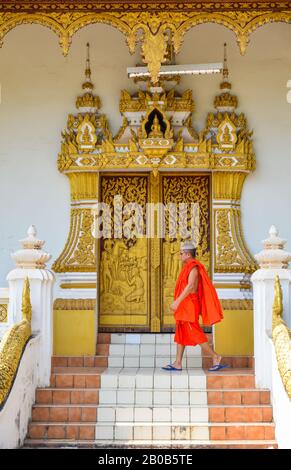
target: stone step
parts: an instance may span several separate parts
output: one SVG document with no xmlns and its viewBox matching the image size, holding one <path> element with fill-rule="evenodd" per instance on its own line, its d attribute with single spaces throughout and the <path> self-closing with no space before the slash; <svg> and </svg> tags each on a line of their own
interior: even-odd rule
<svg viewBox="0 0 291 470">
<path fill-rule="evenodd" d="M 209 405 L 219 404 L 220 405 L 224 404 L 229 405 L 247 405 L 270 404 L 270 393 L 268 390 L 260 389 L 240 389 L 242 390 L 234 389 L 215 390 L 213 389 L 200 389 L 196 387 L 194 388 L 198 391 L 207 393 L 207 400 Z M 36 390 L 36 404 L 50 405 L 51 404 L 99 404 L 99 389 L 70 389 L 40 388 Z"/>
<path fill-rule="evenodd" d="M 166 392 L 158 392 L 150 398 L 148 391 L 146 396 L 136 396 L 134 402 L 126 402 L 126 397 L 121 395 L 118 402 L 118 395 L 116 402 L 110 401 L 107 402 L 100 394 L 99 404 L 103 406 L 103 411 L 100 416 L 104 416 L 107 409 L 113 420 L 117 417 L 116 409 L 126 404 L 120 413 L 125 419 L 124 410 L 128 413 L 127 421 L 134 421 L 135 411 L 135 406 L 139 404 L 138 409 L 143 408 L 144 416 L 143 420 L 148 421 L 153 419 L 154 409 L 159 408 L 165 411 L 159 413 L 171 420 L 171 413 L 176 407 L 188 422 L 197 412 L 200 420 L 201 416 L 205 417 L 208 410 L 208 422 L 272 422 L 272 407 L 269 405 L 246 405 L 242 406 L 230 405 L 207 405 L 204 393 L 197 392 L 190 392 L 190 396 L 182 402 L 166 403 L 162 400 L 167 398 Z M 38 404 L 33 406 L 32 411 L 32 421 L 85 421 L 96 422 L 98 406 L 89 404 Z M 115 410 L 115 418 L 113 418 L 113 414 L 112 410 Z M 175 411 L 176 415 L 179 415 L 178 411 Z M 177 408 L 179 404 L 181 408 Z M 199 410 L 203 407 L 203 411 Z"/>
<path fill-rule="evenodd" d="M 97 351 L 99 355 L 91 356 L 78 356 L 74 357 L 58 356 L 52 356 L 52 367 L 98 367 L 107 366 L 108 362 L 109 345 L 99 345 Z M 253 368 L 254 364 L 254 359 L 250 356 L 223 356 L 222 363 L 228 364 L 230 368 Z M 212 364 L 212 359 L 210 356 L 195 354 L 186 350 L 185 357 L 202 357 L 202 368 L 208 369 Z M 144 355 L 143 357 L 146 357 L 146 361 L 140 361 L 140 364 L 144 363 L 153 363 L 154 361 L 148 361 L 148 355 Z M 105 346 L 108 350 L 107 355 L 105 350 L 98 349 L 103 346 Z M 175 358 L 175 354 L 171 354 L 171 362 L 173 362 Z"/>
<path fill-rule="evenodd" d="M 129 440 L 112 441 L 92 440 L 54 439 L 25 439 L 23 448 L 127 448 L 134 448 L 143 449 L 152 448 L 156 449 L 159 448 L 166 449 L 175 448 L 187 449 L 191 448 L 196 449 L 275 449 L 278 447 L 276 440 L 192 440 L 167 440 L 163 441 L 159 440 L 153 440 L 149 441 L 141 440 L 137 440 L 133 441 Z"/>
<path fill-rule="evenodd" d="M 179 372 L 170 372 L 159 369 L 147 368 L 132 368 L 132 373 L 124 374 L 125 387 L 127 382 L 133 386 L 137 383 L 146 382 L 150 388 L 151 380 L 156 380 L 156 373 L 160 378 L 160 382 L 162 381 L 169 386 L 183 387 L 183 383 L 188 383 L 191 388 L 204 387 L 210 389 L 241 388 L 250 388 L 255 389 L 255 379 L 252 369 L 224 369 L 220 372 L 205 372 L 200 368 L 186 370 Z M 122 368 L 114 368 L 106 370 L 102 368 L 91 368 L 65 367 L 63 368 L 55 368 L 51 376 L 51 387 L 58 388 L 100 388 L 101 382 L 102 381 L 103 386 L 118 386 L 118 378 L 121 374 Z"/>
<path fill-rule="evenodd" d="M 94 423 L 86 422 L 82 423 L 78 422 L 61 422 L 57 423 L 43 422 L 44 423 L 36 422 L 29 425 L 28 437 L 34 439 L 70 439 L 110 441 L 139 440 L 148 441 L 155 440 L 166 441 L 173 440 L 175 441 L 184 440 L 188 441 L 203 440 L 210 442 L 210 440 L 231 440 L 235 439 L 250 440 L 274 440 L 274 423 L 249 423 L 243 422 L 223 423 L 179 422 L 173 423 L 167 422 L 163 423 L 157 422 L 122 422 Z"/>
<path fill-rule="evenodd" d="M 159 345 L 165 344 L 174 343 L 174 333 L 155 333 L 157 334 L 149 333 L 98 333 L 97 340 L 97 345 L 104 344 L 161 344 Z M 213 333 L 206 333 L 207 338 L 210 344 L 214 343 L 213 342 Z"/>
</svg>

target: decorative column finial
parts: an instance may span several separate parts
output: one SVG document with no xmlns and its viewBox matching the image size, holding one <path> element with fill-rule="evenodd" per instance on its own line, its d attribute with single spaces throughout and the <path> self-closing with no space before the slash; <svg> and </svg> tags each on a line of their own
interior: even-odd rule
<svg viewBox="0 0 291 470">
<path fill-rule="evenodd" d="M 262 241 L 264 249 L 255 256 L 255 258 L 259 264 L 261 269 L 287 269 L 288 265 L 291 260 L 291 254 L 283 249 L 287 241 L 278 236 L 279 233 L 276 227 L 273 225 L 271 225 L 269 232 L 270 237 Z"/>
<path fill-rule="evenodd" d="M 20 240 L 23 249 L 21 249 L 11 255 L 12 259 L 15 261 L 17 268 L 32 269 L 43 269 L 47 266 L 45 264 L 51 257 L 51 255 L 43 251 L 42 248 L 45 242 L 35 237 L 37 233 L 35 226 L 31 225 L 28 229 L 27 234 L 27 238 Z"/>
</svg>

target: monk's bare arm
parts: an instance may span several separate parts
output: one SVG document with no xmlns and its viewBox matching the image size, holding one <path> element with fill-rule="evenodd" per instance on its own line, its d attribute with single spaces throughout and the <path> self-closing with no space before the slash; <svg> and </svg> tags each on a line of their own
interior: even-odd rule
<svg viewBox="0 0 291 470">
<path fill-rule="evenodd" d="M 176 309 L 177 308 L 181 301 L 191 293 L 193 293 L 197 292 L 198 286 L 198 268 L 194 267 L 191 271 L 188 278 L 188 283 L 187 285 L 181 294 L 175 301 L 173 305 L 175 304 Z"/>
</svg>

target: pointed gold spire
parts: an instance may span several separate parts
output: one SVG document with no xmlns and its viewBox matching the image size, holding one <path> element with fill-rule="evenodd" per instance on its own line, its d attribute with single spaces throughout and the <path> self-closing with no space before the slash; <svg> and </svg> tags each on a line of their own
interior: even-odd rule
<svg viewBox="0 0 291 470">
<path fill-rule="evenodd" d="M 100 98 L 92 93 L 94 86 L 91 80 L 91 76 L 90 53 L 90 45 L 88 42 L 86 45 L 87 50 L 86 57 L 85 80 L 82 85 L 82 89 L 85 90 L 85 93 L 77 98 L 76 102 L 76 106 L 81 112 L 84 107 L 84 111 L 95 112 L 100 108 Z"/>
<path fill-rule="evenodd" d="M 236 96 L 231 94 L 230 91 L 232 87 L 229 81 L 229 71 L 227 61 L 227 43 L 224 43 L 224 51 L 223 80 L 220 85 L 221 94 L 216 96 L 214 101 L 214 105 L 217 110 L 221 112 L 227 111 L 232 112 L 237 108 L 238 104 L 238 100 Z"/>
</svg>

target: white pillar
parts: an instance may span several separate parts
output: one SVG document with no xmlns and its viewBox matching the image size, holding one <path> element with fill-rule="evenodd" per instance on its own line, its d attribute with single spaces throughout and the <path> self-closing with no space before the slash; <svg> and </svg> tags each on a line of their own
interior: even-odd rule
<svg viewBox="0 0 291 470">
<path fill-rule="evenodd" d="M 291 284 L 291 274 L 288 268 L 288 264 L 291 259 L 291 254 L 285 251 L 284 248 L 286 241 L 278 237 L 278 231 L 273 225 L 269 232 L 270 237 L 263 241 L 264 249 L 259 253 L 255 257 L 261 267 L 252 275 L 251 280 L 253 284 L 254 314 L 254 348 L 255 366 L 256 386 L 261 387 L 271 388 L 272 381 L 271 364 L 271 345 L 269 340 L 272 334 L 272 308 L 274 300 L 274 284 L 276 275 L 279 276 L 283 294 L 284 319 L 290 327 L 290 306 Z"/>
<path fill-rule="evenodd" d="M 9 284 L 9 313 L 13 318 L 13 322 L 16 323 L 22 320 L 21 306 L 23 282 L 27 275 L 28 279 L 29 277 L 32 309 L 32 334 L 40 334 L 40 355 L 38 359 L 39 364 L 38 381 L 38 386 L 48 386 L 50 382 L 51 368 L 51 362 L 53 338 L 53 322 L 52 313 L 54 274 L 49 270 L 45 269 L 45 264 L 52 256 L 41 250 L 45 242 L 36 238 L 36 230 L 34 226 L 30 226 L 28 230 L 28 237 L 21 241 L 22 249 L 11 255 L 16 264 L 16 269 L 12 270 L 7 276 L 7 280 Z"/>
</svg>

